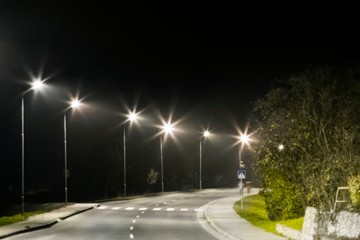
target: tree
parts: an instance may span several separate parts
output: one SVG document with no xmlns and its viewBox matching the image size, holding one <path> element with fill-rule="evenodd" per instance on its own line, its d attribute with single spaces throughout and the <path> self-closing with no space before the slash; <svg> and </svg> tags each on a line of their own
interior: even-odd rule
<svg viewBox="0 0 360 240">
<path fill-rule="evenodd" d="M 343 68 L 326 67 L 309 70 L 299 75 L 294 75 L 287 81 L 281 82 L 282 86 L 272 89 L 264 98 L 257 101 L 253 112 L 259 140 L 255 147 L 257 154 L 256 169 L 264 187 L 264 195 L 269 214 L 274 219 L 288 218 L 302 214 L 306 206 L 312 206 L 327 210 L 333 207 L 337 187 L 346 186 L 349 177 L 358 175 L 360 171 L 360 153 L 358 148 L 360 141 L 360 124 L 358 116 L 360 116 L 360 71 L 355 68 Z M 277 147 L 281 144 L 285 147 L 281 150 Z"/>
<path fill-rule="evenodd" d="M 151 186 L 157 182 L 159 174 L 160 173 L 152 168 L 151 167 L 147 174 L 147 183 Z"/>
</svg>

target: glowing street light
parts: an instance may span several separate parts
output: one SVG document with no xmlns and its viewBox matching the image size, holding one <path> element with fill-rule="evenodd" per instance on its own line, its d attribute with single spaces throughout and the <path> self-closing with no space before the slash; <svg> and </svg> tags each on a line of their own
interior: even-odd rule
<svg viewBox="0 0 360 240">
<path fill-rule="evenodd" d="M 124 124 L 123 133 L 123 150 L 124 157 L 123 155 L 124 165 L 124 195 L 126 198 L 126 191 L 127 193 L 126 186 L 126 127 Z M 125 122 L 130 122 L 130 124 L 138 120 L 138 113 L 132 112 L 127 115 L 127 121 Z"/>
<path fill-rule="evenodd" d="M 241 134 L 240 138 L 239 136 L 240 142 L 241 142 L 245 144 L 248 144 L 249 140 L 249 136 L 245 134 Z"/>
<path fill-rule="evenodd" d="M 167 134 L 171 134 L 174 129 L 174 128 L 173 124 L 169 123 L 165 123 L 162 128 L 163 128 L 164 133 Z"/>
<path fill-rule="evenodd" d="M 72 99 L 71 105 L 70 103 L 71 108 L 75 109 L 79 107 L 80 105 L 80 101 L 78 99 L 74 99 L 73 101 Z"/>
<path fill-rule="evenodd" d="M 24 98 L 27 93 L 31 90 L 35 90 L 33 91 L 40 90 L 43 86 L 43 81 L 39 80 L 41 79 L 36 79 L 31 83 L 32 87 L 26 91 L 22 94 L 21 105 L 21 112 L 22 126 L 22 130 L 21 134 L 22 138 L 22 165 L 22 179 L 21 198 L 21 214 L 24 215 L 25 209 L 25 187 L 24 168 L 24 155 L 25 157 L 24 151 L 25 147 L 24 132 Z"/>
<path fill-rule="evenodd" d="M 160 150 L 161 168 L 161 180 L 162 192 L 164 192 L 164 182 L 163 165 L 163 140 L 164 136 L 161 136 L 160 139 Z M 175 130 L 174 125 L 169 122 L 165 123 L 161 127 L 162 130 L 161 133 L 164 133 L 165 136 L 169 134 L 173 134 L 171 133 Z"/>
<path fill-rule="evenodd" d="M 247 134 L 247 131 L 243 132 L 245 133 L 240 132 L 240 136 L 238 137 L 240 144 L 241 142 L 239 153 L 239 167 L 241 168 L 245 168 L 245 166 L 242 160 L 241 161 L 241 156 L 242 150 L 244 145 L 249 145 L 250 141 L 252 141 L 253 140 L 249 137 L 251 136 Z M 244 190 L 243 181 L 243 177 L 241 177 L 240 180 L 240 185 L 241 203 L 241 209 L 243 209 L 243 188 Z"/>
<path fill-rule="evenodd" d="M 35 79 L 37 80 L 33 81 L 31 90 L 32 89 L 33 90 L 41 89 L 43 86 L 43 81 L 39 80 L 41 79 Z"/>
<path fill-rule="evenodd" d="M 138 113 L 132 112 L 128 114 L 128 121 L 133 122 L 137 120 L 138 118 Z"/>
<path fill-rule="evenodd" d="M 66 113 L 70 108 L 74 109 L 78 109 L 79 108 L 81 104 L 79 100 L 77 99 L 73 99 L 70 104 L 68 108 L 64 111 L 64 177 L 65 181 L 64 183 L 65 199 L 65 203 L 67 206 L 68 200 L 68 181 L 69 174 L 67 166 L 67 130 L 66 117 Z"/>
<path fill-rule="evenodd" d="M 248 136 L 246 132 L 244 133 L 240 133 L 240 136 L 238 137 L 240 144 L 241 142 L 239 153 L 239 164 L 240 168 L 243 168 L 244 166 L 244 164 L 241 159 L 241 153 L 244 145 L 249 145 L 249 143 L 251 140 L 249 134 Z"/>
<path fill-rule="evenodd" d="M 278 147 L 279 152 L 280 151 L 284 150 L 284 148 L 285 148 L 283 144 L 280 144 Z"/>
<path fill-rule="evenodd" d="M 199 163 L 200 167 L 199 174 L 199 188 L 201 191 L 202 187 L 202 139 L 204 139 L 204 142 L 206 138 L 210 136 L 210 132 L 206 130 L 207 131 L 204 131 L 201 139 L 200 140 L 200 145 L 199 154 L 200 152 L 199 159 Z"/>
</svg>

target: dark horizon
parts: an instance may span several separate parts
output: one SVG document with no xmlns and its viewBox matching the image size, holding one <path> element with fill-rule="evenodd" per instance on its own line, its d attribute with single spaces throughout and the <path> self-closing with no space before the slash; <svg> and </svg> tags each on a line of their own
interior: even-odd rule
<svg viewBox="0 0 360 240">
<path fill-rule="evenodd" d="M 0 99 L 2 108 L 0 145 L 2 149 L 0 191 L 9 197 L 6 201 L 19 200 L 21 180 L 21 94 L 30 87 L 26 84 L 33 77 L 40 77 L 46 80 L 47 87 L 42 94 L 28 93 L 25 97 L 25 161 L 26 191 L 51 188 L 57 201 L 61 201 L 63 192 L 63 112 L 71 97 L 79 96 L 87 107 L 78 112 L 68 111 L 68 161 L 70 170 L 69 189 L 72 200 L 90 199 L 106 195 L 122 194 L 122 123 L 128 108 L 143 111 L 144 121 L 128 130 L 128 190 L 135 192 L 149 191 L 146 185 L 146 172 L 152 167 L 159 171 L 159 137 L 153 137 L 157 131 L 155 125 L 161 124 L 159 113 L 167 120 L 173 113 L 173 121 L 184 120 L 179 125 L 185 132 L 176 134 L 178 145 L 169 139 L 164 146 L 164 173 L 168 184 L 165 188 L 176 190 L 183 187 L 197 188 L 199 138 L 202 128 L 208 128 L 219 135 L 218 139 L 206 142 L 204 150 L 204 187 L 223 187 L 236 186 L 239 147 L 234 136 L 251 124 L 252 103 L 263 96 L 280 81 L 315 66 L 353 64 L 359 61 L 359 50 L 356 23 L 349 16 L 340 20 L 331 16 L 308 15 L 305 20 L 302 15 L 250 11 L 246 8 L 227 8 L 217 1 L 178 8 L 174 6 L 164 10 L 139 4 L 136 8 L 121 6 L 111 6 L 75 1 L 68 3 L 41 1 L 31 2 L 17 0 L 0 2 Z M 253 157 L 250 151 L 244 151 L 245 158 L 249 165 Z M 159 181 L 153 190 L 159 191 Z"/>
</svg>

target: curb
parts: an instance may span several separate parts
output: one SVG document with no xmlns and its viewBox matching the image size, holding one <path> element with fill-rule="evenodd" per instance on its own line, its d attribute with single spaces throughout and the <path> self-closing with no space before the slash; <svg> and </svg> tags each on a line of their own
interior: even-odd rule
<svg viewBox="0 0 360 240">
<path fill-rule="evenodd" d="M 90 207 L 74 212 L 59 218 L 51 221 L 47 223 L 34 227 L 28 227 L 24 229 L 12 232 L 12 233 L 7 234 L 0 236 L 0 239 L 3 239 L 20 234 L 28 232 L 30 232 L 43 229 L 52 227 L 52 226 L 61 221 L 73 216 L 84 212 L 95 208 L 99 206 L 100 206 L 100 204 L 96 204 L 98 205 Z"/>
<path fill-rule="evenodd" d="M 233 240 L 240 240 L 240 239 L 227 232 L 223 230 L 219 227 L 208 217 L 207 210 L 209 206 L 210 205 L 216 202 L 221 200 L 222 199 L 217 199 L 205 205 L 204 209 L 204 213 L 206 220 L 210 225 L 213 229 L 228 239 Z"/>
<path fill-rule="evenodd" d="M 0 236 L 0 239 L 4 239 L 8 237 L 14 236 L 20 234 L 28 232 L 30 232 L 46 228 L 48 228 L 54 225 L 58 222 L 58 220 L 54 220 L 50 222 L 39 226 L 33 227 L 29 227 L 25 229 L 17 231 L 15 231 L 11 233 L 4 235 Z"/>
</svg>

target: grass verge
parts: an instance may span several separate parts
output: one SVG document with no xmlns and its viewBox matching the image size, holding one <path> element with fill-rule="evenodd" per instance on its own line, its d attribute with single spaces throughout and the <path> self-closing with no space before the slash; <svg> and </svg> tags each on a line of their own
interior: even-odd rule
<svg viewBox="0 0 360 240">
<path fill-rule="evenodd" d="M 241 209 L 241 200 L 237 201 L 234 205 L 234 209 L 240 216 L 248 221 L 254 225 L 272 233 L 276 233 L 276 224 L 279 223 L 293 229 L 300 230 L 302 229 L 303 218 L 292 219 L 276 222 L 270 220 L 267 215 L 265 202 L 262 197 L 259 194 L 253 195 L 243 198 L 243 209 Z"/>
<path fill-rule="evenodd" d="M 24 213 L 24 215 L 19 214 L 12 216 L 6 216 L 0 217 L 0 226 L 2 226 L 19 222 L 24 221 L 31 216 L 43 213 L 42 211 L 36 211 L 34 212 L 28 212 Z"/>
</svg>

